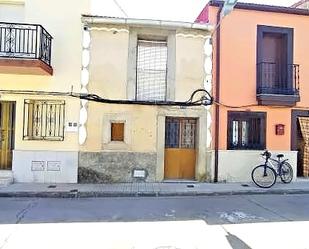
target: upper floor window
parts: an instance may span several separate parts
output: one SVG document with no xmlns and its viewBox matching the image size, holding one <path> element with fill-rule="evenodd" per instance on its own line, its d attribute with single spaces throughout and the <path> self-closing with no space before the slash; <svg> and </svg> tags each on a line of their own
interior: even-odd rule
<svg viewBox="0 0 309 249">
<path fill-rule="evenodd" d="M 166 100 L 167 82 L 167 54 L 168 49 L 166 40 L 152 40 L 138 39 L 137 43 L 136 82 L 136 100 Z"/>
<path fill-rule="evenodd" d="M 64 138 L 64 126 L 65 102 L 60 100 L 25 100 L 24 107 L 24 127 L 23 136 L 25 140 L 58 140 L 62 141 Z"/>
<path fill-rule="evenodd" d="M 293 29 L 289 28 L 274 27 L 268 26 L 258 25 L 257 30 L 257 43 L 258 47 L 257 54 L 257 68 L 258 90 L 258 94 L 295 94 L 296 86 L 294 81 L 298 70 L 297 65 L 293 65 Z"/>
<path fill-rule="evenodd" d="M 228 149 L 242 149 L 261 150 L 265 149 L 265 142 L 266 132 L 265 127 L 266 117 L 266 113 L 262 112 L 238 112 L 228 111 Z"/>
</svg>

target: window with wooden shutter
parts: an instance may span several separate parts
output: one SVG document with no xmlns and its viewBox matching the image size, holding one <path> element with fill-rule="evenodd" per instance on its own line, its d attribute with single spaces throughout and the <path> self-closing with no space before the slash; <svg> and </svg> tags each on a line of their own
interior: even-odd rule
<svg viewBox="0 0 309 249">
<path fill-rule="evenodd" d="M 111 141 L 124 141 L 124 123 L 111 123 Z"/>
</svg>

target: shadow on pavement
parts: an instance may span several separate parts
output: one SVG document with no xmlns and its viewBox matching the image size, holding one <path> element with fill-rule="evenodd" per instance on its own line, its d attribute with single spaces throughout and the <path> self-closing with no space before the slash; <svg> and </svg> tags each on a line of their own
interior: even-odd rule
<svg viewBox="0 0 309 249">
<path fill-rule="evenodd" d="M 245 242 L 235 235 L 234 235 L 229 232 L 227 232 L 226 238 L 229 243 L 233 249 L 250 249 L 252 248 L 248 246 Z"/>
</svg>

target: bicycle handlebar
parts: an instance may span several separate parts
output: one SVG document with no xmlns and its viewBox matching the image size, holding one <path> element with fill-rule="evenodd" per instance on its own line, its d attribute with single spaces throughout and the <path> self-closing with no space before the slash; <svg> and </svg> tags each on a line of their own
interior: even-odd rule
<svg viewBox="0 0 309 249">
<path fill-rule="evenodd" d="M 271 156 L 271 153 L 267 150 L 266 150 L 260 155 L 265 156 L 268 158 L 272 157 Z"/>
</svg>

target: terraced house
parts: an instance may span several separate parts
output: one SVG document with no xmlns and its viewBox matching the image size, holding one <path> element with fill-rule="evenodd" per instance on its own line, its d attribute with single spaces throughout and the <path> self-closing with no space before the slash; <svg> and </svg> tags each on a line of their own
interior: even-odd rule
<svg viewBox="0 0 309 249">
<path fill-rule="evenodd" d="M 207 137 L 210 131 L 207 125 L 207 110 L 204 105 L 190 106 L 201 98 L 200 91 L 190 100 L 192 93 L 198 89 L 205 89 L 207 77 L 211 77 L 211 58 L 210 25 L 180 22 L 123 18 L 118 18 L 84 15 L 83 22 L 85 26 L 84 45 L 82 92 L 95 93 L 104 98 L 101 103 L 91 101 L 82 103 L 81 113 L 80 142 L 80 168 L 93 170 L 109 177 L 114 181 L 131 181 L 135 178 L 144 178 L 148 181 L 177 180 L 188 179 L 204 180 L 210 176 L 206 164 Z"/>
<path fill-rule="evenodd" d="M 69 92 L 73 89 L 78 92 L 80 88 L 80 75 L 82 47 L 82 32 L 81 13 L 90 13 L 90 2 L 85 0 L 75 1 L 8 0 L 0 2 L 0 130 L 0 177 L 5 180 L 21 182 L 77 182 L 78 154 L 78 127 L 80 103 L 79 99 L 75 99 L 64 96 L 54 95 L 46 95 L 41 92 Z M 57 11 L 61 5 L 61 14 Z"/>
<path fill-rule="evenodd" d="M 308 177 L 309 157 L 308 137 L 309 117 L 309 60 L 306 52 L 309 41 L 308 30 L 309 24 L 309 10 L 305 9 L 307 1 L 301 1 L 292 7 L 282 7 L 242 3 L 237 3 L 233 11 L 221 21 L 220 14 L 223 5 L 223 1 L 210 1 L 196 20 L 199 23 L 207 23 L 218 27 L 213 37 L 214 51 L 213 92 L 215 99 L 219 104 L 212 108 L 212 128 L 213 146 L 209 153 L 213 159 L 214 179 L 220 181 L 249 181 L 252 167 L 260 163 L 260 152 L 267 148 L 275 154 L 282 153 L 288 158 L 298 176 Z"/>
</svg>

